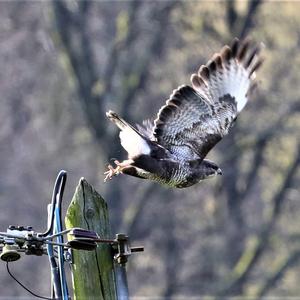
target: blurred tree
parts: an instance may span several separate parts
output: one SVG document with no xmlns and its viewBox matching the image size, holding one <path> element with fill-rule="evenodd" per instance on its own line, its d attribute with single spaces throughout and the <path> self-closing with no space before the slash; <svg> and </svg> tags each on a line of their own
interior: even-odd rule
<svg viewBox="0 0 300 300">
<path fill-rule="evenodd" d="M 118 154 L 119 145 L 115 142 L 117 138 L 115 130 L 114 135 L 104 123 L 99 121 L 99 116 L 105 116 L 105 109 L 115 103 L 121 115 L 127 118 L 131 118 L 130 114 L 132 103 L 138 91 L 144 88 L 149 76 L 148 67 L 152 60 L 161 55 L 164 47 L 165 35 L 168 29 L 168 16 L 179 3 L 175 1 L 158 4 L 147 4 L 146 15 L 153 21 L 153 25 L 148 34 L 148 38 L 143 41 L 143 45 L 140 45 L 142 39 L 137 39 L 144 34 L 141 23 L 145 11 L 141 11 L 141 7 L 146 5 L 138 1 L 127 2 L 122 5 L 125 9 L 118 13 L 113 21 L 110 14 L 101 14 L 108 29 L 111 34 L 106 42 L 106 59 L 97 64 L 92 44 L 92 40 L 89 34 L 89 13 L 94 7 L 93 2 L 78 2 L 75 7 L 69 7 L 68 2 L 56 1 L 53 4 L 58 32 L 67 55 L 69 59 L 78 88 L 79 100 L 87 121 L 91 128 L 100 147 L 103 157 L 107 160 Z M 117 212 L 121 214 L 119 205 L 121 196 L 119 188 L 117 186 L 108 191 L 113 195 L 107 196 L 116 200 L 113 205 Z M 144 47 L 145 51 L 138 51 L 141 46 Z M 111 8 L 106 2 L 108 12 Z"/>
<path fill-rule="evenodd" d="M 230 1 L 224 2 L 198 1 L 133 1 L 107 2 L 86 1 L 20 2 L 0 2 L 0 61 L 1 65 L 0 80 L 1 101 L 0 120 L 0 162 L 3 175 L 0 180 L 0 224 L 8 225 L 13 218 L 38 227 L 45 225 L 43 219 L 35 217 L 44 213 L 56 171 L 63 167 L 70 171 L 69 190 L 64 198 L 69 199 L 78 177 L 86 176 L 109 201 L 114 230 L 127 232 L 134 241 L 147 247 L 145 253 L 136 256 L 130 261 L 129 278 L 131 293 L 137 296 L 183 297 L 208 295 L 223 298 L 234 296 L 260 298 L 266 296 L 290 297 L 299 295 L 298 277 L 299 255 L 299 181 L 299 96 L 296 88 L 299 81 L 300 48 L 300 31 L 299 4 L 261 1 Z M 248 36 L 265 43 L 265 62 L 258 74 L 260 82 L 258 90 L 231 132 L 210 155 L 219 162 L 224 172 L 222 179 L 208 181 L 186 190 L 171 190 L 133 178 L 122 176 L 102 185 L 104 166 L 111 158 L 121 156 L 116 129 L 105 120 L 105 110 L 113 109 L 132 122 L 153 116 L 173 89 L 183 83 L 188 83 L 188 77 L 216 51 L 235 36 L 243 37 Z M 24 295 L 23 290 L 12 290 L 8 279 L 2 271 L 0 281 L 5 283 L 3 295 Z M 34 272 L 35 290 L 39 290 L 40 272 Z M 21 267 L 16 271 L 19 276 L 25 272 Z M 25 266 L 32 266 L 32 260 L 27 260 Z M 46 293 L 47 287 L 44 283 L 42 291 Z"/>
</svg>

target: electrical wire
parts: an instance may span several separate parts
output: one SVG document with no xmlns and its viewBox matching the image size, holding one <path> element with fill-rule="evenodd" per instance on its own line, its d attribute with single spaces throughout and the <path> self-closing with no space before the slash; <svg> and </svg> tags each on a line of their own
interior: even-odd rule
<svg viewBox="0 0 300 300">
<path fill-rule="evenodd" d="M 68 233 L 77 228 L 69 228 L 71 229 L 67 229 L 59 232 L 55 234 L 49 235 L 43 238 L 45 240 L 49 240 L 54 238 L 55 237 L 67 234 Z"/>
<path fill-rule="evenodd" d="M 49 300 L 53 300 L 54 299 L 42 296 L 36 294 L 30 290 L 15 277 L 11 272 L 9 268 L 9 261 L 7 261 L 6 264 L 7 271 L 8 273 L 18 284 L 32 295 L 38 298 L 43 299 Z"/>
</svg>

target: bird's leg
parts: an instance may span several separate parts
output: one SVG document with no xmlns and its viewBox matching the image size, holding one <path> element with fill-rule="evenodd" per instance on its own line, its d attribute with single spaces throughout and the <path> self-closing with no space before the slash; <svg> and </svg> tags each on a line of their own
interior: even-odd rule
<svg viewBox="0 0 300 300">
<path fill-rule="evenodd" d="M 106 175 L 105 179 L 104 177 L 104 182 L 105 182 L 109 179 L 111 180 L 113 176 L 117 175 L 115 170 L 112 165 L 109 164 L 108 167 L 108 171 L 104 172 L 104 175 Z"/>
<path fill-rule="evenodd" d="M 130 160 L 125 160 L 122 162 L 117 161 L 119 160 L 115 160 L 114 163 L 116 164 L 116 168 L 109 164 L 108 167 L 108 171 L 104 172 L 104 175 L 106 175 L 104 182 L 105 182 L 109 179 L 111 180 L 113 176 L 119 175 L 122 171 L 122 169 L 126 168 L 127 167 L 132 163 L 133 163 L 133 160 L 128 159 Z"/>
</svg>

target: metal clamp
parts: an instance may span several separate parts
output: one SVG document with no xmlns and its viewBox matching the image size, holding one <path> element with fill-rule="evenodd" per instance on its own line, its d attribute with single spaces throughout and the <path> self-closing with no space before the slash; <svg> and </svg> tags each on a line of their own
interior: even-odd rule
<svg viewBox="0 0 300 300">
<path fill-rule="evenodd" d="M 10 225 L 5 233 L 1 233 L 2 237 L 1 242 L 3 245 L 2 250 L 0 255 L 0 259 L 6 261 L 14 261 L 18 260 L 21 256 L 19 252 L 23 252 L 28 255 L 35 255 L 40 256 L 44 254 L 44 243 L 37 235 L 33 230 L 31 226 L 20 226 Z"/>
<path fill-rule="evenodd" d="M 96 249 L 98 243 L 103 243 L 110 244 L 112 247 L 114 255 L 114 259 L 118 264 L 122 265 L 126 264 L 130 255 L 135 252 L 140 252 L 144 251 L 144 247 L 131 247 L 130 241 L 128 236 L 120 233 L 116 234 L 115 239 L 101 239 L 96 232 L 91 231 L 84 229 L 78 228 L 74 228 L 69 231 L 69 236 L 72 236 L 72 239 L 68 241 L 67 245 L 73 249 L 82 250 L 87 250 L 91 251 Z"/>
<path fill-rule="evenodd" d="M 144 247 L 131 247 L 130 241 L 128 236 L 124 234 L 116 234 L 115 243 L 113 244 L 113 248 L 115 251 L 114 260 L 120 265 L 125 265 L 127 262 L 130 255 L 135 252 L 142 252 L 144 251 Z"/>
</svg>

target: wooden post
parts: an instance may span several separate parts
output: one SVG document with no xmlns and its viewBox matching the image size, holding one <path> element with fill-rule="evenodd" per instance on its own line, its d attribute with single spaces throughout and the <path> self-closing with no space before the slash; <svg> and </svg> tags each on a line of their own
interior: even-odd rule
<svg viewBox="0 0 300 300">
<path fill-rule="evenodd" d="M 80 300 L 82 299 L 113 300 L 117 299 L 116 293 L 116 289 L 113 270 L 113 258 L 110 245 L 104 244 L 99 244 L 96 250 L 91 251 L 77 250 L 72 251 L 73 262 L 72 269 L 72 279 L 74 294 L 74 299 Z M 107 205 L 103 198 L 89 185 L 85 179 L 81 178 L 66 214 L 65 223 L 67 228 L 79 227 L 97 232 L 101 238 L 111 238 Z"/>
</svg>

